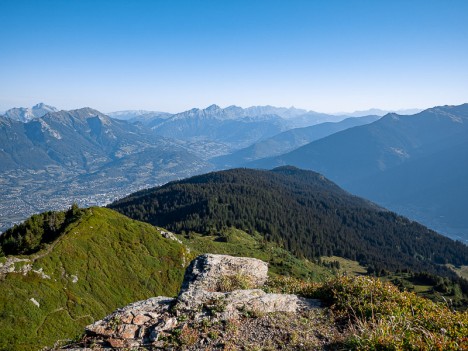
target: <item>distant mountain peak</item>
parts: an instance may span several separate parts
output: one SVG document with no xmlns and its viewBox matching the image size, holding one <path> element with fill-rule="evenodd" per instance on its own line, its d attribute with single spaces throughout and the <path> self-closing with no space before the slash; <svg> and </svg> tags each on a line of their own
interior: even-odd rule
<svg viewBox="0 0 468 351">
<path fill-rule="evenodd" d="M 205 107 L 205 111 L 217 111 L 221 110 L 221 107 L 215 104 L 213 104 L 211 105 L 206 108 Z"/>
<path fill-rule="evenodd" d="M 13 108 L 5 112 L 5 116 L 11 119 L 23 122 L 27 122 L 31 120 L 36 118 L 40 118 L 47 114 L 51 112 L 56 112 L 59 110 L 52 106 L 44 104 L 42 102 L 37 104 L 30 108 L 26 108 L 22 107 L 18 108 Z"/>
<path fill-rule="evenodd" d="M 58 111 L 57 108 L 54 107 L 50 105 L 48 105 L 42 102 L 40 102 L 32 107 L 33 110 L 44 109 L 49 110 L 54 112 Z"/>
</svg>

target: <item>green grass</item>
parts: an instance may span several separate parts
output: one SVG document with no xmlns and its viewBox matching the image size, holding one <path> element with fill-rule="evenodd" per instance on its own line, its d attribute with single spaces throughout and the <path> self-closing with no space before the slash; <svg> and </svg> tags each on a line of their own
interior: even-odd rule
<svg viewBox="0 0 468 351">
<path fill-rule="evenodd" d="M 235 256 L 250 257 L 257 258 L 269 263 L 269 275 L 275 275 L 291 276 L 303 279 L 315 281 L 323 281 L 333 275 L 330 269 L 321 266 L 306 259 L 299 259 L 287 251 L 272 243 L 265 242 L 261 235 L 252 235 L 240 230 L 234 228 L 230 228 L 220 235 L 214 236 L 208 236 L 192 233 L 186 236 L 176 235 L 180 239 L 196 253 L 204 253 L 227 254 Z"/>
<path fill-rule="evenodd" d="M 447 264 L 447 268 L 448 267 L 454 271 L 458 276 L 463 278 L 468 279 L 468 266 L 463 266 L 457 267 L 453 265 L 449 264 Z"/>
<path fill-rule="evenodd" d="M 28 257 L 38 257 L 33 264 L 33 269 L 40 269 L 52 279 L 43 279 L 33 272 L 23 275 L 18 273 L 7 274 L 0 283 L 0 350 L 36 350 L 46 346 L 52 346 L 57 340 L 68 339 L 82 333 L 84 326 L 107 315 L 115 309 L 135 301 L 159 295 L 174 296 L 178 291 L 185 270 L 184 262 L 189 262 L 192 256 L 183 259 L 187 254 L 185 247 L 174 241 L 162 238 L 158 230 L 147 224 L 131 220 L 109 209 L 91 208 L 77 221 L 68 226 L 64 234 L 55 242 L 52 250 L 46 249 Z M 40 308 L 33 304 L 31 297 L 39 302 Z M 77 276 L 79 280 L 74 284 L 72 275 Z"/>
<path fill-rule="evenodd" d="M 324 262 L 339 262 L 340 266 L 338 270 L 339 273 L 344 273 L 354 275 L 363 275 L 367 274 L 367 268 L 359 264 L 359 262 L 344 258 L 336 256 L 322 256 L 321 259 Z"/>
</svg>

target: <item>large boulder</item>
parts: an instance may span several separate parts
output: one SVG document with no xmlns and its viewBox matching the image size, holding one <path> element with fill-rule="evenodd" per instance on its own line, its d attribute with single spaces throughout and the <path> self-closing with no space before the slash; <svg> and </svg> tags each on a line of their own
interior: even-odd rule
<svg viewBox="0 0 468 351">
<path fill-rule="evenodd" d="M 134 348 L 143 347 L 164 348 L 174 335 L 179 335 L 193 324 L 220 323 L 224 325 L 230 321 L 239 320 L 248 316 L 259 316 L 275 313 L 297 314 L 321 307 L 317 300 L 303 298 L 289 294 L 269 294 L 258 288 L 263 286 L 267 279 L 268 264 L 258 259 L 221 255 L 205 254 L 194 259 L 187 268 L 178 298 L 158 297 L 134 303 L 118 310 L 101 320 L 85 328 L 86 334 L 82 345 L 94 344 L 98 348 Z"/>
<path fill-rule="evenodd" d="M 186 270 L 180 293 L 183 293 L 192 290 L 221 291 L 231 291 L 235 288 L 257 288 L 263 286 L 268 278 L 268 264 L 255 258 L 240 257 L 236 257 L 225 255 L 205 254 L 199 256 L 192 261 Z"/>
</svg>

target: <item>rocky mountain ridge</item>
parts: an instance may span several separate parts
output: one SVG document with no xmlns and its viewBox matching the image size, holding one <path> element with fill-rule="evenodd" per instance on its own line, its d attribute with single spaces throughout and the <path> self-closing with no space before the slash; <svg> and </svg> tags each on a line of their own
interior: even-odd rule
<svg viewBox="0 0 468 351">
<path fill-rule="evenodd" d="M 58 112 L 58 109 L 52 106 L 47 105 L 43 103 L 39 103 L 30 108 L 26 108 L 22 107 L 18 108 L 14 108 L 7 110 L 4 114 L 5 117 L 22 122 L 28 122 L 35 118 L 39 118 L 51 112 Z"/>
</svg>

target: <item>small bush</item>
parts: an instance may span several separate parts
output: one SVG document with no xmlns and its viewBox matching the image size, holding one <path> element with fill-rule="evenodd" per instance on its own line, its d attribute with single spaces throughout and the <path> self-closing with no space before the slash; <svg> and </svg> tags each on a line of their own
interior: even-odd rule
<svg viewBox="0 0 468 351">
<path fill-rule="evenodd" d="M 310 298 L 320 298 L 331 306 L 338 322 L 347 325 L 347 336 L 343 343 L 347 350 L 438 350 L 442 351 L 455 350 L 468 350 L 468 311 L 462 312 L 452 311 L 447 305 L 436 303 L 410 292 L 400 292 L 398 288 L 392 284 L 371 277 L 351 277 L 343 276 L 321 283 L 304 282 L 297 279 L 282 277 L 271 279 L 266 287 L 267 291 L 298 294 Z"/>
<path fill-rule="evenodd" d="M 255 287 L 255 285 L 252 280 L 248 275 L 247 275 L 240 272 L 233 275 L 227 275 L 219 277 L 216 287 L 216 291 L 228 292 L 240 289 L 251 289 Z"/>
</svg>

